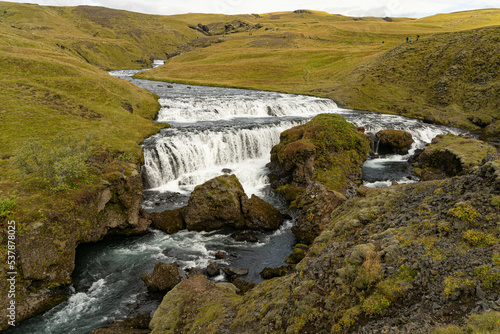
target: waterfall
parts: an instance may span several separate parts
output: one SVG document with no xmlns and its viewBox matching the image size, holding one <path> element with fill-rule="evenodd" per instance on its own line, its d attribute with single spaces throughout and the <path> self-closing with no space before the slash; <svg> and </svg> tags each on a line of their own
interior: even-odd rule
<svg viewBox="0 0 500 334">
<path fill-rule="evenodd" d="M 170 95 L 159 100 L 162 107 L 157 117 L 157 121 L 162 122 L 189 122 L 196 121 L 228 119 L 238 117 L 268 117 L 299 116 L 303 117 L 312 116 L 322 113 L 329 113 L 340 110 L 333 100 L 314 97 L 264 92 L 255 93 L 251 91 L 254 94 L 242 93 L 242 90 L 232 90 L 228 93 L 223 95 L 214 95 L 212 91 L 208 90 L 202 91 L 195 96 L 186 96 L 184 90 L 177 89 L 173 88 Z M 195 87 L 189 90 L 195 90 Z"/>
<path fill-rule="evenodd" d="M 280 134 L 288 128 L 304 123 L 305 120 L 284 121 L 274 124 L 244 128 L 231 128 L 227 127 L 201 130 L 194 128 L 182 131 L 174 130 L 167 136 L 163 134 L 150 143 L 144 146 L 144 158 L 145 162 L 142 171 L 147 188 L 155 188 L 169 184 L 170 190 L 181 191 L 183 187 L 192 188 L 214 176 L 222 174 L 222 169 L 230 169 L 232 173 L 235 169 L 244 170 L 239 176 L 242 182 L 259 182 L 263 180 L 259 174 L 269 160 L 271 148 L 279 142 Z M 259 161 L 260 167 L 251 166 Z"/>
</svg>

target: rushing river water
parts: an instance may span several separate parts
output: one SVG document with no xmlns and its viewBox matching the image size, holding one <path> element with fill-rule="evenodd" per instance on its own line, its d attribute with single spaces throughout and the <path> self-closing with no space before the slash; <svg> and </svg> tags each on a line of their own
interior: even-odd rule
<svg viewBox="0 0 500 334">
<path fill-rule="evenodd" d="M 128 80 L 159 95 L 162 107 L 157 117 L 157 122 L 168 122 L 173 126 L 145 140 L 143 144 L 145 163 L 142 170 L 145 186 L 143 207 L 150 212 L 176 208 L 184 205 L 195 186 L 224 173 L 234 173 L 239 179 L 248 195 L 256 194 L 286 212 L 283 203 L 269 188 L 266 164 L 270 161 L 270 149 L 279 142 L 280 133 L 293 126 L 304 123 L 321 112 L 340 114 L 353 124 L 365 127 L 367 134 L 390 128 L 410 131 L 415 141 L 409 154 L 382 156 L 367 161 L 363 169 L 365 185 L 373 187 L 386 186 L 393 180 L 400 182 L 416 182 L 407 160 L 417 148 L 422 148 L 437 135 L 450 132 L 458 134 L 460 130 L 432 125 L 404 117 L 341 109 L 330 99 L 257 91 L 183 85 L 141 80 L 130 78 L 136 71 L 113 71 L 112 75 Z M 205 267 L 214 260 L 214 254 L 219 250 L 223 250 L 230 255 L 224 260 L 217 260 L 219 264 L 250 268 L 247 281 L 258 282 L 262 279 L 257 275 L 265 266 L 276 267 L 284 264 L 283 260 L 291 252 L 294 242 L 291 230 L 294 220 L 289 220 L 276 232 L 259 234 L 259 243 L 235 242 L 229 235 L 233 231 L 199 232 L 182 231 L 173 235 L 154 230 L 143 236 L 105 241 L 93 244 L 82 245 L 78 249 L 71 293 L 68 300 L 42 315 L 30 319 L 7 332 L 12 333 L 85 333 L 131 315 L 154 311 L 159 304 L 160 296 L 148 293 L 140 278 L 141 274 L 151 272 L 155 264 L 161 261 L 168 263 L 176 261 L 182 268 Z M 222 275 L 215 280 L 224 280 Z"/>
</svg>

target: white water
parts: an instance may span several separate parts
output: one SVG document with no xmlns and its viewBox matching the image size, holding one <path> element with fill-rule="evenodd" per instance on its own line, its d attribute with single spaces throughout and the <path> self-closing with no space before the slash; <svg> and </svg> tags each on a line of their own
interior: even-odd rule
<svg viewBox="0 0 500 334">
<path fill-rule="evenodd" d="M 304 117 L 313 116 L 322 113 L 328 113 L 338 109 L 337 105 L 331 100 L 313 97 L 286 94 L 262 92 L 258 94 L 232 94 L 220 95 L 214 96 L 208 92 L 205 94 L 201 94 L 193 98 L 192 96 L 186 97 L 173 96 L 168 98 L 163 98 L 159 100 L 162 107 L 158 115 L 157 120 L 161 122 L 168 122 L 177 121 L 188 122 L 212 120 L 228 119 L 240 117 L 266 117 L 299 116 Z"/>
</svg>

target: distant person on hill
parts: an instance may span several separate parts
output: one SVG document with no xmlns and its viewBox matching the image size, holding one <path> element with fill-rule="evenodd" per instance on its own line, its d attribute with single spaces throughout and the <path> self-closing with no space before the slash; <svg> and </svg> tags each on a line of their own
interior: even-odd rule
<svg viewBox="0 0 500 334">
<path fill-rule="evenodd" d="M 408 42 L 409 41 L 409 37 L 407 36 L 406 38 L 406 42 Z"/>
<path fill-rule="evenodd" d="M 417 37 L 416 41 L 418 41 L 420 37 L 418 34 Z"/>
</svg>

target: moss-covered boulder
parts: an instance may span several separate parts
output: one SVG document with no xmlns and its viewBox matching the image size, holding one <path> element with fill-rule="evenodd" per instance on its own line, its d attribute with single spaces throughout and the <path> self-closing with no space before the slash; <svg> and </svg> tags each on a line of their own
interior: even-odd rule
<svg viewBox="0 0 500 334">
<path fill-rule="evenodd" d="M 252 195 L 249 201 L 248 210 L 244 214 L 246 220 L 246 224 L 247 228 L 257 230 L 277 230 L 282 223 L 284 219 L 280 211 L 270 204 L 255 195 Z"/>
<path fill-rule="evenodd" d="M 244 228 L 245 224 L 245 219 L 242 210 L 242 202 L 247 202 L 248 199 L 240 183 L 235 175 L 223 175 L 212 179 L 196 187 L 189 198 L 187 207 L 184 211 L 184 219 L 188 230 L 199 230 L 210 231 L 227 227 L 231 227 L 239 229 Z"/>
<path fill-rule="evenodd" d="M 185 228 L 184 220 L 182 214 L 182 209 L 176 209 L 174 210 L 167 210 L 160 212 L 149 213 L 149 217 L 152 221 L 151 226 L 155 228 L 159 229 L 169 234 L 175 233 Z"/>
<path fill-rule="evenodd" d="M 161 262 L 156 264 L 152 274 L 145 274 L 141 275 L 141 279 L 143 280 L 147 287 L 149 291 L 156 292 L 165 292 L 170 290 L 182 280 L 177 263 L 167 264 Z"/>
<path fill-rule="evenodd" d="M 227 227 L 231 228 L 242 229 L 246 228 L 254 230 L 275 230 L 281 225 L 284 219 L 281 213 L 271 205 L 253 194 L 249 200 L 245 193 L 241 184 L 235 175 L 223 175 L 212 179 L 196 187 L 189 198 L 187 206 L 181 210 L 185 224 L 188 230 L 199 230 L 210 231 Z M 180 222 L 176 224 L 179 226 Z"/>
<path fill-rule="evenodd" d="M 269 165 L 271 182 L 272 187 L 279 190 L 285 188 L 306 187 L 311 181 L 316 180 L 324 184 L 328 189 L 345 193 L 347 189 L 354 187 L 361 177 L 361 167 L 369 152 L 370 138 L 363 133 L 356 130 L 355 126 L 349 123 L 341 115 L 325 114 L 320 114 L 304 125 L 294 127 L 281 133 L 280 143 L 271 149 L 271 161 Z M 289 191 L 297 196 L 302 194 L 298 191 Z M 292 195 L 289 200 L 293 201 Z"/>
<path fill-rule="evenodd" d="M 204 332 L 210 332 L 215 333 L 218 328 L 222 328 L 225 322 L 235 316 L 235 311 L 234 307 L 242 301 L 243 297 L 237 295 L 237 289 L 233 284 L 227 283 L 214 283 L 210 281 L 203 275 L 195 275 L 195 276 L 183 282 L 166 294 L 161 304 L 154 314 L 150 324 L 151 334 L 168 333 L 193 333 L 198 331 L 200 327 L 205 328 Z"/>
<path fill-rule="evenodd" d="M 400 154 L 407 154 L 411 146 L 414 141 L 412 136 L 409 132 L 401 130 L 385 129 L 377 132 L 375 136 L 378 141 L 378 154 L 389 154 L 393 153 Z"/>
<path fill-rule="evenodd" d="M 418 158 L 419 167 L 423 169 L 422 176 L 422 180 L 427 180 L 445 177 L 450 177 L 462 174 L 469 171 L 475 167 L 479 166 L 483 159 L 489 154 L 496 153 L 496 149 L 490 145 L 482 141 L 462 136 L 458 136 L 451 134 L 439 135 L 432 140 L 431 144 L 427 145 L 425 149 Z"/>
</svg>

